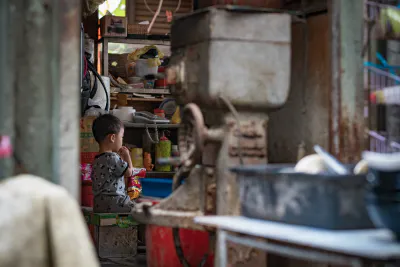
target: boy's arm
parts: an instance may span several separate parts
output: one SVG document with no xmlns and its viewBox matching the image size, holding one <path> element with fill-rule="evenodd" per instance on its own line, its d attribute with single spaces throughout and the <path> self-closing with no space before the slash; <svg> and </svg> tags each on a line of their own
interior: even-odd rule
<svg viewBox="0 0 400 267">
<path fill-rule="evenodd" d="M 132 176 L 133 168 L 132 163 L 130 159 L 130 156 L 128 160 L 127 158 L 126 160 L 128 164 L 128 167 L 124 174 L 125 186 L 127 189 L 128 187 L 128 181 L 129 183 L 128 179 Z"/>
<path fill-rule="evenodd" d="M 119 152 L 120 156 L 128 165 L 128 167 L 124 173 L 125 183 L 126 189 L 128 186 L 128 178 L 130 178 L 132 176 L 133 168 L 132 162 L 129 151 L 126 147 L 122 147 Z"/>
</svg>

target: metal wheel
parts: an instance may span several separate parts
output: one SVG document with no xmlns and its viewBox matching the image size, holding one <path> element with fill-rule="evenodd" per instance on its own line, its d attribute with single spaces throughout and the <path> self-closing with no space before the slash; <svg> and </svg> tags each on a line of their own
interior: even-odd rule
<svg viewBox="0 0 400 267">
<path fill-rule="evenodd" d="M 197 164 L 201 162 L 201 156 L 203 151 L 206 129 L 204 123 L 204 119 L 200 109 L 196 104 L 190 103 L 184 107 L 182 114 L 182 118 L 181 127 L 178 134 L 178 142 L 181 158 L 185 167 L 192 167 Z"/>
</svg>

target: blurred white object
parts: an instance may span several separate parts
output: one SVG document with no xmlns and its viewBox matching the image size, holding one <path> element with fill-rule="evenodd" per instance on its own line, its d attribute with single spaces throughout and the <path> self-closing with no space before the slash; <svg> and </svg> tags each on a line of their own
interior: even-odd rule
<svg viewBox="0 0 400 267">
<path fill-rule="evenodd" d="M 117 109 L 113 109 L 110 113 L 115 116 L 119 118 L 122 121 L 132 122 L 133 120 L 134 114 L 135 116 L 136 110 L 132 108 L 134 107 L 120 107 Z"/>
<path fill-rule="evenodd" d="M 315 145 L 314 147 L 314 151 L 319 155 L 321 156 L 328 168 L 329 168 L 336 173 L 341 175 L 345 175 L 349 174 L 349 170 L 339 161 L 332 155 L 326 151 L 320 146 L 319 145 Z"/>
<path fill-rule="evenodd" d="M 0 184 L 0 211 L 3 217 L 0 221 L 1 237 L 1 249 L 0 266 L 27 267 L 70 267 L 75 266 L 100 267 L 81 209 L 76 200 L 72 198 L 64 188 L 49 182 L 42 178 L 31 175 L 21 175 L 4 180 Z"/>
<path fill-rule="evenodd" d="M 400 153 L 379 153 L 367 151 L 365 151 L 362 155 L 363 159 L 367 162 L 369 167 L 379 170 L 384 171 L 399 171 L 400 169 Z"/>
<path fill-rule="evenodd" d="M 106 111 L 105 110 L 93 107 L 92 107 L 87 110 L 86 110 L 84 115 L 85 117 L 88 116 L 97 117 L 101 115 L 106 114 Z"/>
<path fill-rule="evenodd" d="M 108 111 L 110 108 L 110 78 L 105 76 L 101 76 L 104 84 L 106 87 L 106 92 L 105 92 L 102 84 L 97 77 L 97 89 L 96 93 L 93 98 L 89 98 L 88 104 L 89 106 L 93 106 L 98 105 L 101 109 L 105 110 L 107 102 L 107 98 L 108 100 Z M 107 96 L 106 94 L 107 91 Z"/>
<path fill-rule="evenodd" d="M 322 157 L 317 154 L 313 154 L 307 156 L 303 158 L 296 164 L 295 169 L 296 172 L 315 174 L 321 173 L 327 171 L 324 160 L 323 161 Z"/>
<path fill-rule="evenodd" d="M 136 61 L 135 68 L 135 72 L 137 77 L 143 77 L 150 74 L 156 75 L 158 71 L 158 66 L 149 66 L 148 59 L 139 59 Z"/>
<path fill-rule="evenodd" d="M 353 171 L 354 174 L 358 175 L 362 174 L 366 174 L 368 171 L 368 163 L 367 161 L 363 159 L 364 160 L 359 161 L 355 167 Z"/>
</svg>

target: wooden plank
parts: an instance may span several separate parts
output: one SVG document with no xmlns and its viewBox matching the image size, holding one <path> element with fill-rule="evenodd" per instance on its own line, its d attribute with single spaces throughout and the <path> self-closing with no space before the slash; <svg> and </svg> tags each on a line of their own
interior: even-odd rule
<svg viewBox="0 0 400 267">
<path fill-rule="evenodd" d="M 164 98 L 145 98 L 131 97 L 127 97 L 126 101 L 130 101 L 135 102 L 133 101 L 146 102 L 160 102 L 164 101 Z M 114 100 L 118 100 L 117 97 L 112 97 L 109 99 Z"/>
<path fill-rule="evenodd" d="M 135 20 L 135 12 L 136 8 L 135 5 L 135 1 L 133 0 L 127 0 L 126 3 L 126 15 L 128 19 L 128 24 L 134 24 Z"/>
<path fill-rule="evenodd" d="M 169 46 L 170 44 L 170 42 L 169 41 L 159 40 L 147 40 L 137 39 L 119 38 L 103 38 L 99 41 L 104 42 L 102 41 L 106 40 L 110 43 L 125 43 L 132 44 L 151 45 L 165 45 Z"/>
<path fill-rule="evenodd" d="M 167 1 L 163 1 L 163 6 L 173 6 L 177 7 L 178 3 L 178 0 L 165 0 Z M 147 4 L 150 6 L 158 6 L 159 2 L 158 0 L 146 0 Z M 181 1 L 181 6 L 184 7 L 192 6 L 192 1 L 184 0 L 185 1 Z M 145 5 L 144 1 L 142 0 L 137 0 L 139 1 L 135 1 L 135 5 L 136 5 L 140 4 Z"/>
<path fill-rule="evenodd" d="M 151 30 L 151 33 L 149 34 L 156 35 L 166 35 L 170 33 L 170 29 L 160 28 L 153 27 Z"/>
<path fill-rule="evenodd" d="M 163 23 L 158 20 L 156 20 L 156 24 L 155 22 L 153 26 L 154 28 L 165 29 L 170 29 L 170 24 L 168 23 Z M 135 24 L 137 24 L 141 21 L 135 21 Z M 146 27 L 148 27 L 147 25 Z"/>
<path fill-rule="evenodd" d="M 147 9 L 146 7 L 142 6 L 138 6 L 136 10 L 136 16 L 153 16 Z M 158 17 L 156 18 L 166 18 L 166 14 L 164 13 L 169 9 L 163 8 L 162 8 Z M 176 15 L 181 15 L 186 14 L 191 12 L 189 8 L 185 9 L 183 9 L 181 10 L 183 11 L 176 13 Z M 166 23 L 167 23 L 166 19 L 165 22 Z"/>
<path fill-rule="evenodd" d="M 165 12 L 165 10 L 169 10 L 175 13 L 176 7 L 177 9 L 177 4 L 165 5 L 163 3 L 161 10 Z M 193 8 L 189 5 L 181 5 L 177 12 L 176 13 L 181 13 L 190 12 L 192 9 Z M 137 9 L 146 10 L 149 14 L 153 14 L 152 12 L 148 10 L 145 4 L 141 4 L 139 3 L 135 5 L 136 10 Z M 157 11 L 158 5 L 158 4 L 156 5 L 148 4 L 149 7 L 154 13 L 156 9 Z"/>
<path fill-rule="evenodd" d="M 136 18 L 136 22 L 138 23 L 144 21 L 151 21 L 153 17 L 153 16 L 149 14 L 148 15 L 144 14 L 146 15 L 137 15 Z M 159 13 L 161 14 L 157 17 L 156 22 L 167 23 L 167 17 L 165 13 Z M 186 13 L 179 13 L 176 15 L 183 15 Z"/>
</svg>

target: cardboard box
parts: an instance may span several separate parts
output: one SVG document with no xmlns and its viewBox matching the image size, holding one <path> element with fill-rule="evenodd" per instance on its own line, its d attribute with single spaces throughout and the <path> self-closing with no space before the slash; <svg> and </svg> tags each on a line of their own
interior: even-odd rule
<svg viewBox="0 0 400 267">
<path fill-rule="evenodd" d="M 82 211 L 91 233 L 99 257 L 108 258 L 124 258 L 136 256 L 137 250 L 138 231 L 137 229 L 138 223 L 134 220 L 130 214 L 106 213 L 93 213 L 92 208 L 82 208 Z"/>
<path fill-rule="evenodd" d="M 95 140 L 93 136 L 92 129 L 93 122 L 96 117 L 85 117 L 80 119 L 80 148 L 81 164 L 91 164 L 93 161 L 95 156 L 98 152 L 99 150 L 99 146 L 97 142 Z"/>
<path fill-rule="evenodd" d="M 101 18 L 100 23 L 100 28 L 101 36 L 104 37 L 127 37 L 127 18 L 125 17 L 121 17 L 106 15 Z"/>
</svg>

